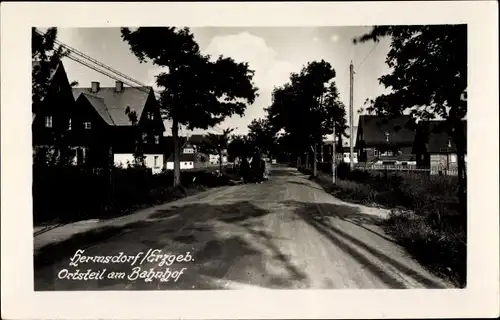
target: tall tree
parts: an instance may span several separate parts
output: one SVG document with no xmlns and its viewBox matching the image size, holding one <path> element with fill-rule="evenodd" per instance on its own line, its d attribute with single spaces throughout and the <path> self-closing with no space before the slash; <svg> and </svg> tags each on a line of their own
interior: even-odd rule
<svg viewBox="0 0 500 320">
<path fill-rule="evenodd" d="M 172 134 L 174 142 L 174 185 L 180 184 L 180 148 L 178 136 L 179 125 L 184 125 L 191 130 L 196 128 L 207 129 L 221 123 L 225 118 L 236 114 L 242 116 L 248 104 L 252 104 L 257 96 L 257 89 L 252 82 L 254 73 L 249 67 L 247 63 L 236 63 L 233 59 L 220 56 L 214 61 L 207 55 L 202 54 L 189 28 L 161 27 L 142 27 L 132 31 L 128 28 L 121 28 L 121 37 L 128 45 L 140 62 L 150 61 L 155 65 L 168 68 L 168 72 L 162 72 L 156 78 L 156 84 L 162 89 L 159 101 L 163 117 L 172 120 Z"/>
<path fill-rule="evenodd" d="M 248 135 L 248 139 L 254 148 L 257 148 L 263 152 L 271 154 L 275 152 L 276 142 L 276 134 L 270 122 L 267 118 L 260 118 L 258 119 L 254 119 L 248 126 L 249 131 Z"/>
<path fill-rule="evenodd" d="M 212 154 L 217 154 L 219 158 L 219 163 L 220 173 L 222 173 L 223 157 L 223 152 L 227 151 L 230 138 L 230 134 L 234 131 L 234 129 L 228 128 L 223 130 L 222 134 L 207 133 L 207 136 L 202 145 L 202 150 L 207 153 Z"/>
<path fill-rule="evenodd" d="M 284 129 L 286 133 L 286 141 L 294 140 L 294 153 L 299 154 L 303 152 L 309 153 L 311 148 L 313 151 L 313 175 L 316 175 L 317 145 L 322 143 L 325 135 L 330 134 L 333 128 L 333 123 L 332 119 L 336 119 L 336 127 L 345 123 L 338 117 L 342 117 L 342 106 L 338 101 L 338 94 L 334 83 L 329 82 L 337 75 L 330 63 L 323 60 L 308 63 L 299 73 L 291 73 L 290 81 L 281 87 L 275 89 L 273 93 L 273 103 L 267 110 L 270 121 L 277 130 Z"/>
<path fill-rule="evenodd" d="M 229 159 L 232 159 L 229 161 L 234 161 L 234 159 L 238 158 L 249 157 L 251 154 L 251 147 L 249 142 L 247 136 L 241 135 L 233 135 L 230 140 L 227 148 L 228 154 Z"/>
<path fill-rule="evenodd" d="M 467 25 L 432 25 L 428 26 L 376 26 L 368 33 L 354 39 L 354 43 L 370 41 L 378 41 L 385 36 L 390 38 L 390 50 L 385 61 L 392 70 L 378 79 L 387 88 L 393 89 L 390 93 L 379 98 L 388 103 L 375 103 L 372 108 L 379 113 L 386 114 L 409 111 L 413 117 L 426 120 L 438 117 L 445 119 L 446 130 L 452 136 L 457 148 L 459 187 L 459 197 L 464 218 L 466 220 L 466 175 L 465 160 L 466 132 L 462 121 L 467 113 Z"/>
</svg>

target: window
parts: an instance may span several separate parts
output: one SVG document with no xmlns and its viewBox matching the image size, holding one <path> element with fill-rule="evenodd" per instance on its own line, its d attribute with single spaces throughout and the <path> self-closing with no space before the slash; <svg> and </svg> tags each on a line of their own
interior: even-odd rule
<svg viewBox="0 0 500 320">
<path fill-rule="evenodd" d="M 45 127 L 50 128 L 52 128 L 52 116 L 46 116 L 45 119 Z"/>
<path fill-rule="evenodd" d="M 389 132 L 385 132 L 386 140 L 386 142 L 389 142 Z"/>
<path fill-rule="evenodd" d="M 457 161 L 457 155 L 455 154 L 451 154 L 450 157 L 450 163 L 456 163 Z"/>
<path fill-rule="evenodd" d="M 158 167 L 158 162 L 159 156 L 154 156 L 154 166 L 155 168 Z"/>
<path fill-rule="evenodd" d="M 69 118 L 68 125 L 68 130 L 71 130 L 72 128 L 72 122 L 71 118 Z"/>
<path fill-rule="evenodd" d="M 448 148 L 451 148 L 452 144 L 451 146 L 451 140 L 448 140 L 448 146 L 447 144 Z"/>
<path fill-rule="evenodd" d="M 142 139 L 144 142 L 147 138 L 147 134 L 146 133 L 142 133 Z"/>
<path fill-rule="evenodd" d="M 374 156 L 378 156 L 379 154 L 378 150 L 376 149 L 374 149 L 373 152 Z"/>
<path fill-rule="evenodd" d="M 155 138 L 155 144 L 159 144 L 159 137 L 160 139 L 159 135 L 156 135 Z"/>
<path fill-rule="evenodd" d="M 154 119 L 154 115 L 153 112 L 149 112 L 147 113 L 147 117 L 149 120 L 153 120 Z"/>
<path fill-rule="evenodd" d="M 91 122 L 84 122 L 84 128 L 88 130 L 91 129 Z"/>
</svg>

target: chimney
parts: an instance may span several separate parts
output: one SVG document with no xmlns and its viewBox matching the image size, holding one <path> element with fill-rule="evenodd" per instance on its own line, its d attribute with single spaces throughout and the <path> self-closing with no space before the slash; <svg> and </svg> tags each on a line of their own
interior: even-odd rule
<svg viewBox="0 0 500 320">
<path fill-rule="evenodd" d="M 116 93 L 117 92 L 121 92 L 123 88 L 123 82 L 121 81 L 116 81 L 115 86 Z"/>
<path fill-rule="evenodd" d="M 91 92 L 95 93 L 99 91 L 99 87 L 100 83 L 98 82 L 91 82 Z"/>
</svg>

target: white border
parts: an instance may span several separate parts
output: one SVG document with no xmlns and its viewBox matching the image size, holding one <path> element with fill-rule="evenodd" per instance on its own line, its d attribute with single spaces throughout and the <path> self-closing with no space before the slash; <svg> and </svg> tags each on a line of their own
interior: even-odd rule
<svg viewBox="0 0 500 320">
<path fill-rule="evenodd" d="M 170 318 L 312 318 L 493 317 L 499 315 L 499 265 L 498 142 L 498 3 L 491 1 L 430 2 L 268 3 L 52 3 L 1 3 L 1 102 L 2 256 L 2 317 L 13 319 Z M 30 69 L 30 26 L 86 27 L 160 25 L 217 26 L 334 26 L 393 24 L 445 24 L 466 22 L 469 27 L 469 142 L 469 191 L 469 211 L 468 288 L 461 290 L 331 290 L 264 291 L 256 293 L 248 291 L 150 292 L 108 292 L 34 293 L 33 288 L 33 252 L 31 206 L 31 121 L 29 93 Z"/>
</svg>

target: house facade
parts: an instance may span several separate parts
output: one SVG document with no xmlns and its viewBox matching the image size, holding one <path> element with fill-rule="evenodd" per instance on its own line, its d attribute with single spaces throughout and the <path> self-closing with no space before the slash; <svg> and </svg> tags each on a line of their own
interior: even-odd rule
<svg viewBox="0 0 500 320">
<path fill-rule="evenodd" d="M 336 152 L 336 156 L 337 162 L 351 163 L 350 150 L 350 139 L 345 137 L 350 135 L 350 129 L 346 128 L 345 134 L 340 141 L 337 138 Z M 331 157 L 333 150 L 333 140 L 324 140 L 323 145 L 322 153 L 322 157 L 324 161 L 331 161 Z M 358 163 L 358 152 L 354 143 L 353 152 L 353 163 Z M 357 134 L 357 126 L 353 126 L 353 142 L 355 142 L 355 138 Z"/>
<path fill-rule="evenodd" d="M 416 133 L 414 148 L 414 152 L 417 157 L 417 163 L 420 168 L 430 169 L 432 175 L 458 175 L 458 162 L 456 145 L 452 137 L 447 131 L 446 126 L 444 121 L 438 121 L 423 121 L 420 123 Z M 464 119 L 463 127 L 465 147 L 467 146 L 467 123 Z M 467 148 L 465 148 L 465 158 L 466 160 Z"/>
<path fill-rule="evenodd" d="M 416 156 L 413 152 L 413 147 L 415 136 L 415 131 L 416 125 L 410 117 L 406 115 L 390 116 L 360 115 L 359 119 L 355 145 L 358 152 L 358 161 L 371 165 L 394 166 L 416 166 Z"/>
<path fill-rule="evenodd" d="M 72 92 L 76 103 L 76 117 L 82 125 L 83 134 L 78 142 L 87 149 L 85 160 L 90 166 L 105 167 L 113 165 L 127 167 L 134 163 L 137 155 L 142 155 L 145 165 L 155 173 L 161 172 L 164 167 L 164 143 L 163 134 L 165 130 L 161 116 L 154 93 L 151 87 L 124 87 L 122 82 L 116 80 L 115 87 L 101 87 L 99 82 L 92 82 L 90 87 L 82 88 L 73 88 Z"/>
<path fill-rule="evenodd" d="M 64 66 L 61 61 L 50 71 L 45 93 L 40 99 L 41 103 L 33 106 L 32 115 L 32 136 L 33 158 L 34 163 L 41 164 L 45 164 L 53 162 L 63 162 L 66 164 L 80 164 L 84 162 L 86 150 L 81 141 L 81 137 L 84 132 L 83 125 L 78 118 L 76 105 L 72 93 L 72 89 L 65 70 Z M 37 62 L 33 60 L 32 67 L 34 72 L 42 66 Z"/>
</svg>

